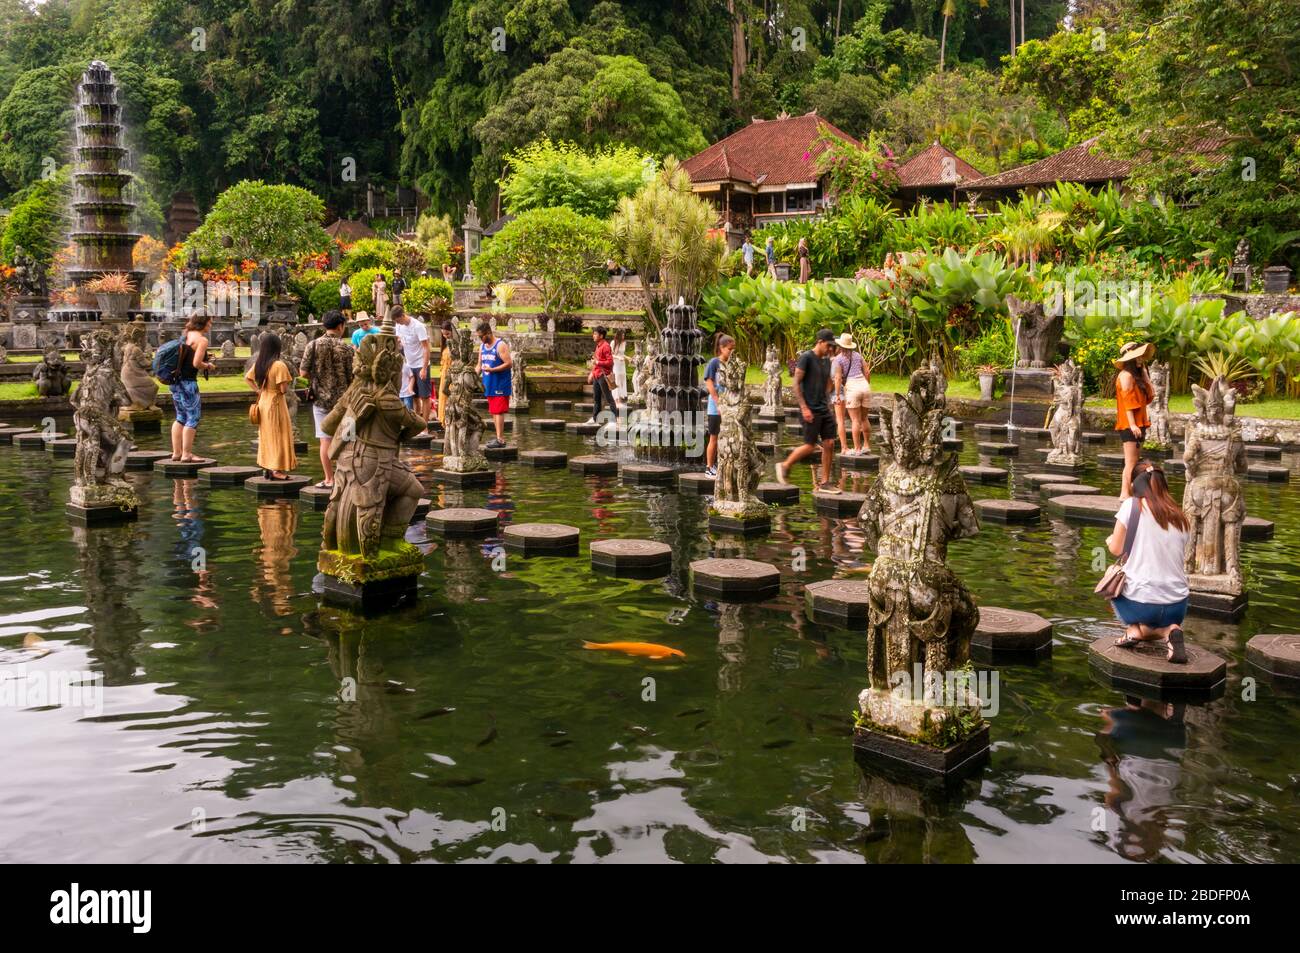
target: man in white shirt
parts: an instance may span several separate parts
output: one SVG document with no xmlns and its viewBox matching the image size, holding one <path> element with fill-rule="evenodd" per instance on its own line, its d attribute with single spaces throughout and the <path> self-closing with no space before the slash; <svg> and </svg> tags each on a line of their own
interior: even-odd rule
<svg viewBox="0 0 1300 953">
<path fill-rule="evenodd" d="M 408 407 L 422 418 L 426 417 L 431 390 L 430 369 L 430 344 L 428 330 L 422 321 L 407 314 L 402 306 L 395 305 L 390 309 L 397 335 L 402 347 L 406 366 L 411 370 L 415 395 L 404 399 Z"/>
</svg>

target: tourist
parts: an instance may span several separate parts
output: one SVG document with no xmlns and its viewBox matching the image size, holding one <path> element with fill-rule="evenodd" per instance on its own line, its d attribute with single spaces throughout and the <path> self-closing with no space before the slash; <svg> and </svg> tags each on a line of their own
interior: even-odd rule
<svg viewBox="0 0 1300 953">
<path fill-rule="evenodd" d="M 431 390 L 430 372 L 431 364 L 431 347 L 427 328 L 419 318 L 409 315 L 401 305 L 393 305 L 391 313 L 396 333 L 404 353 L 405 365 L 411 369 L 413 377 L 414 397 L 406 406 L 423 419 L 426 417 Z"/>
<path fill-rule="evenodd" d="M 215 368 L 215 364 L 207 360 L 209 341 L 208 336 L 213 318 L 206 315 L 194 315 L 186 323 L 178 357 L 179 365 L 179 380 L 169 386 L 176 415 L 171 431 L 171 457 L 173 461 L 192 462 L 197 459 L 192 452 L 195 435 L 201 416 L 201 402 L 198 384 L 198 370 L 209 371 Z"/>
<path fill-rule="evenodd" d="M 765 252 L 766 268 L 768 276 L 774 279 L 777 277 L 776 270 L 776 256 L 774 243 L 774 239 L 769 235 L 766 240 L 765 247 Z"/>
<path fill-rule="evenodd" d="M 722 333 L 717 340 L 715 348 L 715 356 L 707 363 L 704 375 L 704 385 L 708 393 L 707 418 L 708 442 L 706 448 L 706 476 L 716 477 L 716 468 L 721 418 L 718 403 L 720 395 L 725 388 L 720 379 L 721 368 L 730 358 L 735 346 L 735 338 Z"/>
<path fill-rule="evenodd" d="M 606 339 L 607 329 L 598 325 L 592 332 L 592 338 L 595 345 L 592 368 L 588 376 L 588 383 L 592 385 L 594 397 L 593 416 L 587 423 L 597 423 L 602 411 L 603 404 L 613 413 L 617 414 L 617 407 L 610 386 L 609 379 L 614 367 L 614 358 L 612 348 Z"/>
<path fill-rule="evenodd" d="M 510 397 L 512 393 L 512 381 L 511 368 L 513 363 L 508 342 L 496 336 L 490 321 L 484 321 L 479 324 L 480 348 L 477 370 L 482 375 L 483 389 L 488 401 L 488 410 L 494 420 L 495 438 L 486 444 L 484 448 L 499 448 L 505 446 L 504 433 L 504 417 L 509 408 Z"/>
<path fill-rule="evenodd" d="M 751 236 L 747 233 L 745 236 L 741 249 L 745 273 L 748 277 L 753 277 L 755 249 L 752 243 Z"/>
<path fill-rule="evenodd" d="M 344 336 L 346 322 L 340 311 L 328 311 L 323 318 L 324 333 L 308 343 L 300 363 L 299 373 L 308 383 L 316 436 L 320 442 L 320 457 L 325 478 L 317 485 L 332 490 L 334 477 L 333 461 L 330 456 L 331 437 L 322 430 L 323 421 L 351 383 L 353 362 L 356 352 Z"/>
<path fill-rule="evenodd" d="M 830 404 L 835 417 L 837 437 L 841 454 L 848 454 L 847 431 L 845 420 L 844 395 L 844 377 L 846 370 L 841 359 L 847 357 L 839 346 L 838 340 L 831 345 L 830 353 L 832 383 L 830 399 Z"/>
<path fill-rule="evenodd" d="M 371 288 L 374 316 L 378 322 L 382 322 L 388 311 L 387 284 L 384 274 L 380 271 L 373 280 Z"/>
<path fill-rule="evenodd" d="M 615 330 L 612 348 L 613 357 L 614 397 L 619 407 L 625 406 L 628 398 L 627 360 L 626 353 L 627 345 L 625 329 L 620 328 Z"/>
<path fill-rule="evenodd" d="M 358 326 L 351 335 L 351 343 L 354 348 L 359 348 L 362 339 L 368 335 L 378 333 L 378 328 L 375 327 L 369 314 L 363 311 L 358 314 L 357 318 Z"/>
<path fill-rule="evenodd" d="M 393 304 L 396 305 L 402 304 L 402 298 L 407 285 L 406 281 L 401 271 L 399 269 L 395 274 L 391 287 Z"/>
<path fill-rule="evenodd" d="M 342 278 L 339 287 L 339 309 L 347 320 L 351 320 L 352 316 L 352 290 L 346 278 Z"/>
<path fill-rule="evenodd" d="M 788 475 L 791 466 L 815 453 L 819 444 L 821 448 L 822 472 L 821 491 L 839 494 L 839 489 L 831 481 L 836 431 L 835 421 L 828 404 L 832 383 L 828 355 L 836 336 L 831 330 L 824 328 L 817 332 L 815 346 L 798 357 L 794 378 L 794 391 L 800 410 L 803 426 L 803 443 L 794 449 L 784 461 L 775 465 L 778 482 L 789 484 Z"/>
<path fill-rule="evenodd" d="M 454 333 L 454 325 L 450 319 L 443 321 L 440 328 L 441 351 L 440 360 L 440 372 L 437 396 L 437 415 L 439 424 L 445 428 L 446 409 L 448 389 L 451 378 L 453 358 L 450 346 L 450 342 Z"/>
<path fill-rule="evenodd" d="M 1154 344 L 1126 343 L 1113 363 L 1120 371 L 1116 380 L 1116 419 L 1115 430 L 1120 433 L 1124 456 L 1124 467 L 1122 477 L 1121 499 L 1127 499 L 1131 494 L 1134 468 L 1140 457 L 1149 424 L 1147 405 L 1155 398 L 1155 390 L 1144 367 L 1155 356 Z"/>
<path fill-rule="evenodd" d="M 259 396 L 250 410 L 250 420 L 258 426 L 257 465 L 263 469 L 265 478 L 283 481 L 297 465 L 293 433 L 285 397 L 286 390 L 294 384 L 293 376 L 285 362 L 281 359 L 282 347 L 280 336 L 272 331 L 261 335 L 257 357 L 244 376 L 250 386 Z"/>
<path fill-rule="evenodd" d="M 799 262 L 800 272 L 800 283 L 807 283 L 810 279 L 811 275 L 809 243 L 807 237 L 801 237 L 798 242 L 797 247 L 797 254 Z"/>
<path fill-rule="evenodd" d="M 1182 625 L 1188 607 L 1189 588 L 1184 559 L 1190 525 L 1178 503 L 1171 497 L 1164 472 L 1149 461 L 1140 461 L 1135 467 L 1131 498 L 1124 500 L 1116 516 L 1116 525 L 1107 543 L 1111 555 L 1120 556 L 1128 551 L 1123 563 L 1124 580 L 1122 594 L 1111 601 L 1116 615 L 1126 626 L 1125 635 L 1115 642 L 1119 647 L 1132 648 L 1145 641 L 1165 640 L 1168 662 L 1182 664 L 1187 662 Z"/>
<path fill-rule="evenodd" d="M 456 268 L 454 264 L 448 263 L 444 263 L 441 268 L 443 280 L 450 284 L 452 284 L 455 280 Z"/>
<path fill-rule="evenodd" d="M 870 368 L 866 365 L 851 333 L 845 332 L 835 341 L 841 353 L 837 359 L 841 364 L 842 396 L 842 408 L 849 416 L 853 446 L 845 452 L 851 455 L 860 455 L 870 451 L 870 425 L 868 419 L 868 412 L 870 401 Z"/>
</svg>

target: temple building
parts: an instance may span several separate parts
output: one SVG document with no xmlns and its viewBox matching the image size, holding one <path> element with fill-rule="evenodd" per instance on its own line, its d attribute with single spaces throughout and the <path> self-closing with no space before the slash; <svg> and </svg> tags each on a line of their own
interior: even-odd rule
<svg viewBox="0 0 1300 953">
<path fill-rule="evenodd" d="M 936 139 L 934 143 L 899 166 L 895 171 L 898 181 L 896 201 L 899 206 L 908 209 L 922 200 L 958 202 L 958 187 L 984 178 L 984 174 L 944 146 Z"/>
</svg>

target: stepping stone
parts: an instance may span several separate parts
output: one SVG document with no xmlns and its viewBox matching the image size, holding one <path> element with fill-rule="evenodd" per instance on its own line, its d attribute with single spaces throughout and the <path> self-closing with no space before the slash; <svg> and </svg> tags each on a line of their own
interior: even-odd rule
<svg viewBox="0 0 1300 953">
<path fill-rule="evenodd" d="M 35 428 L 29 427 L 5 427 L 0 429 L 0 444 L 12 444 L 16 435 L 35 432 Z"/>
<path fill-rule="evenodd" d="M 313 483 L 313 479 L 308 476 L 290 474 L 288 478 L 283 480 L 270 479 L 262 477 L 253 477 L 244 481 L 244 488 L 260 498 L 294 498 L 298 496 L 300 491 Z"/>
<path fill-rule="evenodd" d="M 594 413 L 594 402 L 575 402 L 572 409 L 576 412 L 583 413 Z"/>
<path fill-rule="evenodd" d="M 759 432 L 775 432 L 779 430 L 780 424 L 777 420 L 765 418 L 754 418 L 751 424 L 753 430 Z"/>
<path fill-rule="evenodd" d="M 1056 483 L 1042 484 L 1038 488 L 1043 495 L 1050 497 L 1070 494 L 1085 495 L 1099 494 L 1100 490 L 1096 487 L 1075 483 Z"/>
<path fill-rule="evenodd" d="M 798 503 L 801 492 L 799 487 L 795 485 L 787 485 L 774 482 L 760 482 L 755 489 L 756 496 L 765 503 L 773 504 L 786 505 Z"/>
<path fill-rule="evenodd" d="M 417 447 L 429 447 L 434 439 L 434 434 L 428 431 L 425 431 L 408 440 L 406 444 Z"/>
<path fill-rule="evenodd" d="M 508 445 L 500 447 L 482 447 L 481 450 L 486 459 L 493 461 L 508 461 L 517 459 L 519 453 L 517 445 Z"/>
<path fill-rule="evenodd" d="M 563 431 L 565 428 L 565 421 L 557 418 L 530 418 L 530 426 L 535 429 L 543 431 Z"/>
<path fill-rule="evenodd" d="M 796 422 L 792 423 L 787 423 L 786 428 L 787 433 L 792 434 L 801 435 L 803 431 L 802 423 Z"/>
<path fill-rule="evenodd" d="M 127 470 L 152 470 L 157 461 L 170 458 L 170 451 L 136 450 L 128 452 L 125 465 Z"/>
<path fill-rule="evenodd" d="M 1176 473 L 1185 474 L 1186 468 L 1186 462 L 1180 458 L 1174 458 L 1158 462 L 1167 473 Z"/>
<path fill-rule="evenodd" d="M 715 485 L 715 478 L 699 472 L 690 472 L 678 474 L 678 488 L 680 492 L 698 495 L 708 495 L 713 493 Z"/>
<path fill-rule="evenodd" d="M 1272 521 L 1256 517 L 1246 516 L 1243 521 L 1242 528 L 1242 539 L 1254 541 L 1273 539 L 1275 526 Z"/>
<path fill-rule="evenodd" d="M 488 406 L 488 400 L 485 398 L 474 398 L 472 401 L 472 405 L 475 409 L 482 410 L 486 410 Z"/>
<path fill-rule="evenodd" d="M 1089 646 L 1089 662 L 1114 687 L 1122 689 L 1131 687 L 1149 694 L 1187 696 L 1208 696 L 1223 692 L 1227 663 L 1220 657 L 1185 640 L 1188 660 L 1185 664 L 1174 664 L 1166 661 L 1166 649 L 1163 642 L 1152 642 L 1133 648 L 1116 647 L 1115 642 L 1121 632 L 1117 629 L 1115 634 L 1099 638 Z"/>
<path fill-rule="evenodd" d="M 1065 475 L 1070 479 L 1075 478 L 1072 476 L 1085 468 L 1085 461 L 1081 458 L 1078 463 L 1072 464 L 1053 462 L 1047 462 L 1046 457 L 1053 452 L 1053 447 L 1044 447 L 1042 448 L 1035 448 L 1034 453 L 1045 459 L 1035 465 L 1046 471 L 1054 471 L 1058 476 Z"/>
<path fill-rule="evenodd" d="M 1017 427 L 1015 433 L 1019 435 L 1035 439 L 1050 439 L 1050 430 L 1045 427 Z"/>
<path fill-rule="evenodd" d="M 210 466 L 217 466 L 217 460 L 213 458 L 199 458 L 189 462 L 175 461 L 170 458 L 170 454 L 164 454 L 162 458 L 156 460 L 153 469 L 162 476 L 177 479 L 190 479 L 195 478 L 200 470 Z"/>
<path fill-rule="evenodd" d="M 941 442 L 943 450 L 950 451 L 959 451 L 963 449 L 964 441 L 958 438 L 959 439 L 943 439 Z"/>
<path fill-rule="evenodd" d="M 1282 448 L 1274 445 L 1248 444 L 1244 448 L 1248 456 L 1253 457 L 1267 459 L 1280 459 L 1282 455 Z"/>
<path fill-rule="evenodd" d="M 995 423 L 981 422 L 974 425 L 974 429 L 977 434 L 992 435 L 999 435 L 1007 433 L 1008 429 L 1006 423 Z"/>
<path fill-rule="evenodd" d="M 976 445 L 982 454 L 994 456 L 1018 456 L 1020 449 L 1019 444 L 1006 442 L 980 442 Z"/>
<path fill-rule="evenodd" d="M 1300 687 L 1300 635 L 1292 634 L 1259 634 L 1250 639 L 1246 646 L 1246 657 L 1249 662 L 1275 678 L 1287 680 L 1294 687 Z"/>
<path fill-rule="evenodd" d="M 615 458 L 596 455 L 585 455 L 569 458 L 568 463 L 568 470 L 586 475 L 616 475 L 619 467 L 619 461 Z"/>
<path fill-rule="evenodd" d="M 1008 470 L 998 467 L 979 465 L 959 466 L 959 471 L 964 478 L 972 482 L 982 484 L 993 484 L 1006 483 L 1010 474 Z"/>
<path fill-rule="evenodd" d="M 815 511 L 819 514 L 837 518 L 857 518 L 862 505 L 867 498 L 866 494 L 845 491 L 837 494 L 827 493 L 821 490 L 814 490 L 813 494 Z"/>
<path fill-rule="evenodd" d="M 469 471 L 453 471 L 440 468 L 430 471 L 430 478 L 437 482 L 459 487 L 489 486 L 495 482 L 497 473 L 492 469 L 485 469 Z"/>
<path fill-rule="evenodd" d="M 1050 498 L 1046 503 L 1046 507 L 1049 511 L 1063 516 L 1067 518 L 1100 525 L 1112 526 L 1121 503 L 1118 496 L 1078 494 L 1067 494 Z"/>
<path fill-rule="evenodd" d="M 586 436 L 592 436 L 599 432 L 602 426 L 600 423 L 588 422 L 585 421 L 581 422 L 566 422 L 564 429 L 568 432 Z"/>
<path fill-rule="evenodd" d="M 1099 466 L 1115 469 L 1123 469 L 1125 464 L 1124 455 L 1121 453 L 1098 453 L 1096 459 Z"/>
<path fill-rule="evenodd" d="M 312 485 L 303 488 L 299 493 L 298 498 L 300 502 L 308 503 L 315 512 L 323 512 L 327 507 L 333 490 Z"/>
<path fill-rule="evenodd" d="M 47 443 L 53 440 L 67 438 L 66 434 L 61 432 L 47 433 L 43 431 L 33 431 L 26 433 L 18 433 L 13 436 L 12 443 L 17 449 L 32 450 L 44 450 Z"/>
<path fill-rule="evenodd" d="M 710 558 L 691 562 L 689 569 L 691 589 L 698 595 L 716 598 L 726 601 L 745 601 L 766 599 L 777 594 L 780 587 L 780 572 L 774 565 L 753 560 L 734 558 Z"/>
<path fill-rule="evenodd" d="M 1084 443 L 1095 444 L 1101 444 L 1106 442 L 1110 435 L 1104 432 L 1083 432 L 1080 437 Z"/>
<path fill-rule="evenodd" d="M 1038 657 L 1050 655 L 1052 648 L 1053 624 L 1041 616 L 1031 612 L 997 607 L 981 606 L 979 623 L 972 638 L 971 645 L 974 655 L 988 658 L 1024 655 Z"/>
<path fill-rule="evenodd" d="M 770 442 L 759 442 L 754 445 L 760 452 L 767 456 L 775 456 L 777 449 L 777 444 Z"/>
<path fill-rule="evenodd" d="M 668 467 L 648 464 L 626 464 L 621 467 L 619 473 L 623 482 L 633 484 L 660 485 L 670 483 L 672 479 L 674 471 Z"/>
<path fill-rule="evenodd" d="M 431 506 L 432 501 L 428 498 L 420 497 L 409 521 L 412 525 L 425 518 Z"/>
<path fill-rule="evenodd" d="M 842 469 L 860 471 L 876 471 L 879 467 L 879 457 L 873 454 L 865 453 L 861 455 L 843 454 L 836 454 L 835 458 Z"/>
<path fill-rule="evenodd" d="M 568 459 L 567 453 L 561 451 L 547 450 L 529 450 L 518 454 L 519 463 L 537 468 L 562 468 L 566 466 Z"/>
<path fill-rule="evenodd" d="M 50 441 L 46 446 L 46 449 L 59 457 L 68 457 L 75 456 L 77 442 L 76 438 L 67 438 Z"/>
<path fill-rule="evenodd" d="M 1039 487 L 1044 484 L 1053 483 L 1057 484 L 1068 483 L 1079 483 L 1079 477 L 1060 473 L 1042 472 L 1027 473 L 1021 478 L 1031 487 Z"/>
<path fill-rule="evenodd" d="M 221 487 L 232 487 L 241 486 L 250 478 L 261 476 L 263 469 L 255 466 L 214 466 L 204 469 L 200 474 L 200 482 L 208 486 Z"/>
<path fill-rule="evenodd" d="M 829 622 L 847 626 L 856 623 L 866 624 L 869 604 L 868 581 L 864 579 L 838 579 L 824 580 L 807 584 L 804 588 L 805 603 L 810 616 L 817 622 Z"/>
<path fill-rule="evenodd" d="M 662 542 L 639 539 L 609 539 L 593 542 L 590 547 L 591 566 L 595 569 L 610 572 L 616 575 L 624 575 L 645 578 L 657 578 L 668 574 L 672 567 L 672 547 Z"/>
<path fill-rule="evenodd" d="M 754 515 L 742 517 L 719 512 L 711 505 L 708 520 L 708 528 L 714 533 L 726 533 L 744 536 L 765 534 L 771 531 L 771 519 L 770 514 L 765 507 Z"/>
<path fill-rule="evenodd" d="M 293 449 L 296 454 L 303 454 L 307 452 L 309 448 L 308 444 L 305 440 L 295 439 Z M 255 452 L 259 445 L 259 440 L 256 438 L 250 441 Z"/>
<path fill-rule="evenodd" d="M 1036 523 L 1040 520 L 1041 509 L 1038 505 L 1020 500 L 1000 499 L 976 499 L 974 503 L 976 510 L 983 519 L 993 522 L 1023 524 Z"/>
<path fill-rule="evenodd" d="M 481 508 L 447 508 L 428 512 L 425 519 L 426 525 L 429 532 L 451 537 L 468 537 L 493 535 L 498 531 L 500 512 Z"/>
<path fill-rule="evenodd" d="M 1247 468 L 1247 478 L 1252 481 L 1261 482 L 1288 482 L 1290 478 L 1290 469 L 1284 466 L 1267 464 L 1250 464 Z M 24 438 L 19 436 L 15 442 Z"/>
<path fill-rule="evenodd" d="M 520 523 L 508 525 L 502 535 L 507 548 L 519 551 L 525 556 L 536 555 L 577 555 L 579 545 L 580 531 L 575 527 L 554 523 Z"/>
<path fill-rule="evenodd" d="M 549 411 L 571 410 L 572 406 L 572 401 L 563 399 L 548 399 L 544 401 L 544 408 Z"/>
</svg>

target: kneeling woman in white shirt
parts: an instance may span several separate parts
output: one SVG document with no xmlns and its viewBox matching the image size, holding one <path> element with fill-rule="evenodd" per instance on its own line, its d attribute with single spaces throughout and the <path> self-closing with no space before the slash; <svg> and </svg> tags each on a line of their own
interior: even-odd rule
<svg viewBox="0 0 1300 953">
<path fill-rule="evenodd" d="M 1117 616 L 1127 626 L 1125 634 L 1116 644 L 1131 649 L 1144 641 L 1163 640 L 1167 643 L 1168 661 L 1183 664 L 1187 661 L 1182 627 L 1188 606 L 1189 590 L 1184 561 L 1189 525 L 1184 513 L 1170 495 L 1164 472 L 1149 461 L 1140 461 L 1134 469 L 1133 496 L 1123 501 L 1116 517 L 1115 529 L 1107 541 L 1110 552 L 1117 556 L 1123 553 L 1128 532 L 1135 534 L 1131 551 L 1124 564 L 1125 581 L 1122 594 L 1111 601 Z"/>
</svg>

